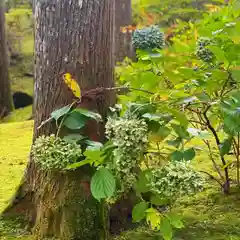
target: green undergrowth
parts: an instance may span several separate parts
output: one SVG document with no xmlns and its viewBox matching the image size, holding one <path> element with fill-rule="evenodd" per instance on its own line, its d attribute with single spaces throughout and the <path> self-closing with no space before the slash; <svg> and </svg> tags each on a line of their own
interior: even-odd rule
<svg viewBox="0 0 240 240">
<path fill-rule="evenodd" d="M 174 239 L 179 240 L 240 240 L 240 191 L 236 190 L 229 196 L 224 196 L 219 188 L 213 183 L 207 188 L 205 192 L 200 193 L 193 197 L 187 197 L 183 199 L 174 207 L 174 211 L 181 213 L 183 215 L 186 228 L 176 233 Z M 7 206 L 9 200 L 17 187 L 22 176 L 27 162 L 31 144 L 33 124 L 33 121 L 24 121 L 26 122 L 0 124 L 0 179 L 1 183 L 0 190 L 0 212 Z M 0 239 L 7 240 L 17 239 L 24 240 L 28 240 L 31 238 L 24 235 L 24 231 L 16 221 L 4 222 L 0 222 Z M 133 231 L 125 232 L 113 240 L 153 240 L 162 239 L 154 233 L 147 231 L 145 228 L 140 228 Z M 203 151 L 197 160 L 200 164 L 200 168 L 211 170 L 211 165 L 206 154 Z"/>
</svg>

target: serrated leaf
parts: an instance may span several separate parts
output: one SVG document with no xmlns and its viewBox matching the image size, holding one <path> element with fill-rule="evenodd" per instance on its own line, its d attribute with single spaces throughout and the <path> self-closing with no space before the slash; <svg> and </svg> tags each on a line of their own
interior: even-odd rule
<svg viewBox="0 0 240 240">
<path fill-rule="evenodd" d="M 184 150 L 183 157 L 186 161 L 189 161 L 193 159 L 196 155 L 195 150 L 192 148 L 189 149 L 185 151 Z"/>
<path fill-rule="evenodd" d="M 56 121 L 61 117 L 69 113 L 71 109 L 71 105 L 66 105 L 68 106 L 65 106 L 52 112 L 51 115 Z"/>
<path fill-rule="evenodd" d="M 91 191 L 94 198 L 100 201 L 102 199 L 108 198 L 113 196 L 116 189 L 116 181 L 113 175 L 108 169 L 104 168 L 100 168 L 94 175 L 91 180 Z"/>
<path fill-rule="evenodd" d="M 148 204 L 144 201 L 142 202 L 141 202 L 134 206 L 132 213 L 133 222 L 139 222 L 145 218 L 146 216 L 146 211 L 148 207 Z"/>
<path fill-rule="evenodd" d="M 224 140 L 224 142 L 219 146 L 220 148 L 220 155 L 223 156 L 227 154 L 228 154 L 231 149 L 233 138 L 231 137 L 229 138 Z"/>
<path fill-rule="evenodd" d="M 150 224 L 152 230 L 158 230 L 160 229 L 161 219 L 161 215 L 157 210 L 153 208 L 150 208 L 146 210 L 146 219 L 148 224 Z"/>
<path fill-rule="evenodd" d="M 165 240 L 171 240 L 173 235 L 173 233 L 172 229 L 171 224 L 168 218 L 164 217 L 166 218 L 162 219 L 160 230 L 161 234 L 164 239 Z"/>
<path fill-rule="evenodd" d="M 70 129 L 75 130 L 77 130 L 83 128 L 86 124 L 88 119 L 83 115 L 77 112 L 71 112 L 66 118 L 64 121 L 63 125 Z"/>
<path fill-rule="evenodd" d="M 184 227 L 184 225 L 180 216 L 177 215 L 172 213 L 168 213 L 170 214 L 167 214 L 167 218 L 168 218 L 171 224 L 174 228 L 180 229 Z"/>
</svg>

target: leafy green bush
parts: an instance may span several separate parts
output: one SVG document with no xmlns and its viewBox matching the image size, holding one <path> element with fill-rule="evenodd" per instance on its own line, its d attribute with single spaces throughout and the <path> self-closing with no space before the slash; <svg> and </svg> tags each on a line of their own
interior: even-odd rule
<svg viewBox="0 0 240 240">
<path fill-rule="evenodd" d="M 66 169 L 68 165 L 78 162 L 80 157 L 82 153 L 81 149 L 79 145 L 75 143 L 70 143 L 54 135 L 50 135 L 52 136 L 42 136 L 37 139 L 36 140 L 32 148 L 32 154 L 34 161 L 40 165 L 42 169 L 49 170 L 61 170 L 59 171 Z"/>
<path fill-rule="evenodd" d="M 147 50 L 151 50 L 155 48 L 162 49 L 165 43 L 164 37 L 164 33 L 160 31 L 159 27 L 155 26 L 145 28 L 136 30 L 133 35 L 133 44 L 135 48 L 136 49 Z"/>
<path fill-rule="evenodd" d="M 204 182 L 203 178 L 197 171 L 193 169 L 189 162 L 184 161 L 178 162 L 173 162 L 171 161 L 161 168 L 157 168 L 152 170 L 149 178 L 149 184 L 152 191 L 160 196 L 165 199 L 169 199 L 171 202 L 180 197 L 194 194 L 203 190 Z"/>
</svg>

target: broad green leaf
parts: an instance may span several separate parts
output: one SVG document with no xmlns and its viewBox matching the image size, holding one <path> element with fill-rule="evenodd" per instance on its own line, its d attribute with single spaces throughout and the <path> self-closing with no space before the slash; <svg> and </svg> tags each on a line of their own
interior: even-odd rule
<svg viewBox="0 0 240 240">
<path fill-rule="evenodd" d="M 90 119 L 92 119 L 98 122 L 101 122 L 102 120 L 102 119 L 101 115 L 95 112 L 89 111 L 85 109 L 78 108 L 76 109 L 72 112 L 76 112 L 81 114 L 86 117 Z"/>
<path fill-rule="evenodd" d="M 154 208 L 150 208 L 146 210 L 146 219 L 148 224 L 150 224 L 152 230 L 158 230 L 160 229 L 161 219 L 162 218 L 160 213 L 155 209 Z"/>
<path fill-rule="evenodd" d="M 76 169 L 83 166 L 88 164 L 92 165 L 93 161 L 89 159 L 85 159 L 87 160 L 83 160 L 79 162 L 72 164 L 67 167 L 68 170 L 72 169 Z"/>
<path fill-rule="evenodd" d="M 223 156 L 227 154 L 228 154 L 231 149 L 233 138 L 231 137 L 229 138 L 224 140 L 222 144 L 220 144 L 220 155 Z"/>
<path fill-rule="evenodd" d="M 87 138 L 86 137 L 79 134 L 70 134 L 66 136 L 65 135 L 64 140 L 65 140 L 69 142 L 78 142 L 83 140 Z"/>
<path fill-rule="evenodd" d="M 104 168 L 100 168 L 94 175 L 91 180 L 91 191 L 94 198 L 100 201 L 102 199 L 108 198 L 113 196 L 116 189 L 116 181 L 113 175 L 108 169 Z"/>
<path fill-rule="evenodd" d="M 155 195 L 152 195 L 150 200 L 151 204 L 158 206 L 162 206 L 167 205 L 168 201 L 167 199 L 163 198 L 160 197 L 160 196 L 153 194 Z"/>
<path fill-rule="evenodd" d="M 171 125 L 172 127 L 178 136 L 182 138 L 187 139 L 189 138 L 189 134 L 186 130 L 182 125 L 172 124 Z"/>
<path fill-rule="evenodd" d="M 219 62 L 225 62 L 226 60 L 224 52 L 220 47 L 216 46 L 208 46 L 207 49 L 208 47 L 211 51 L 216 57 Z"/>
<path fill-rule="evenodd" d="M 174 114 L 173 115 L 180 124 L 185 128 L 187 128 L 188 124 L 189 123 L 187 118 L 185 114 L 182 112 L 178 111 L 174 109 L 168 109 L 170 113 Z"/>
<path fill-rule="evenodd" d="M 161 225 L 160 230 L 161 234 L 164 239 L 165 240 L 171 240 L 173 235 L 173 231 L 171 225 L 171 224 L 168 218 L 164 217 L 161 222 Z"/>
<path fill-rule="evenodd" d="M 51 115 L 56 121 L 61 117 L 69 113 L 71 109 L 71 105 L 66 105 L 68 106 L 65 106 L 52 112 Z"/>
<path fill-rule="evenodd" d="M 165 126 L 161 126 L 158 130 L 157 132 L 152 133 L 149 137 L 150 141 L 156 141 L 160 142 L 166 138 L 171 132 L 171 128 L 170 130 L 169 128 Z"/>
<path fill-rule="evenodd" d="M 85 155 L 86 159 L 93 161 L 91 162 L 99 161 L 102 157 L 102 151 L 100 150 L 96 150 L 88 149 L 84 152 L 84 157 Z"/>
<path fill-rule="evenodd" d="M 174 228 L 180 229 L 184 227 L 184 225 L 180 216 L 173 213 L 168 213 L 166 217 L 168 218 L 171 224 Z"/>
<path fill-rule="evenodd" d="M 148 204 L 144 201 L 145 202 L 141 202 L 134 206 L 132 213 L 132 217 L 134 222 L 139 222 L 145 218 L 146 216 L 146 211 L 148 207 Z"/>
<path fill-rule="evenodd" d="M 183 157 L 186 161 L 192 160 L 196 155 L 194 148 L 191 148 L 189 149 L 185 151 L 184 150 Z"/>
<path fill-rule="evenodd" d="M 173 152 L 170 157 L 171 157 L 171 160 L 176 161 L 182 161 L 184 158 L 184 154 L 180 151 L 176 150 L 178 151 Z"/>
<path fill-rule="evenodd" d="M 138 176 L 138 180 L 135 185 L 135 191 L 138 193 L 145 193 L 149 191 L 149 185 L 148 187 L 149 182 L 146 176 L 146 171 L 142 172 L 141 171 L 139 175 Z"/>
<path fill-rule="evenodd" d="M 65 118 L 67 119 L 65 119 L 63 124 L 68 128 L 73 130 L 77 130 L 83 128 L 85 126 L 88 119 L 83 115 L 77 112 L 72 112 Z"/>
</svg>

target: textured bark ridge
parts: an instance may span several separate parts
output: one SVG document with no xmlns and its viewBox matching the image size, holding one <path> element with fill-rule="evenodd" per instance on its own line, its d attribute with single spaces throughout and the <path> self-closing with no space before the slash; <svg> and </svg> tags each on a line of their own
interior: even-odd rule
<svg viewBox="0 0 240 240">
<path fill-rule="evenodd" d="M 115 11 L 115 19 L 116 23 L 115 25 L 116 29 L 115 42 L 115 58 L 116 62 L 120 62 L 124 60 L 126 56 L 127 57 L 131 59 L 135 58 L 135 53 L 134 49 L 132 45 L 132 31 L 121 31 L 121 28 L 127 26 L 132 25 L 132 11 L 131 0 L 116 0 Z"/>
<path fill-rule="evenodd" d="M 4 5 L 1 0 L 0 3 L 0 118 L 4 117 L 5 116 L 9 114 L 12 109 L 12 102 L 11 95 L 9 78 L 8 71 L 8 64 L 7 47 L 5 31 L 5 10 Z"/>
<path fill-rule="evenodd" d="M 72 74 L 78 82 L 83 93 L 89 90 L 99 87 L 113 87 L 114 63 L 113 55 L 114 48 L 113 44 L 114 28 L 114 1 L 110 0 L 67 0 L 39 0 L 36 5 L 35 14 L 35 98 L 35 110 L 34 139 L 43 134 L 47 135 L 55 131 L 54 126 L 49 123 L 38 129 L 39 125 L 50 116 L 51 112 L 56 109 L 72 102 L 74 96 L 63 82 L 62 74 L 68 72 Z M 99 211 L 99 203 L 91 197 L 89 184 L 92 173 L 90 168 L 86 167 L 73 172 L 65 173 L 52 173 L 40 171 L 30 159 L 23 181 L 11 206 L 6 210 L 5 214 L 20 212 L 30 223 L 37 240 L 50 236 L 65 240 L 70 239 L 93 240 L 105 239 L 102 215 Z M 105 116 L 109 106 L 115 103 L 115 98 L 110 92 L 105 95 L 88 101 L 84 101 L 81 106 L 96 111 Z M 104 137 L 103 127 L 90 123 L 86 133 L 93 139 L 101 141 Z"/>
</svg>

